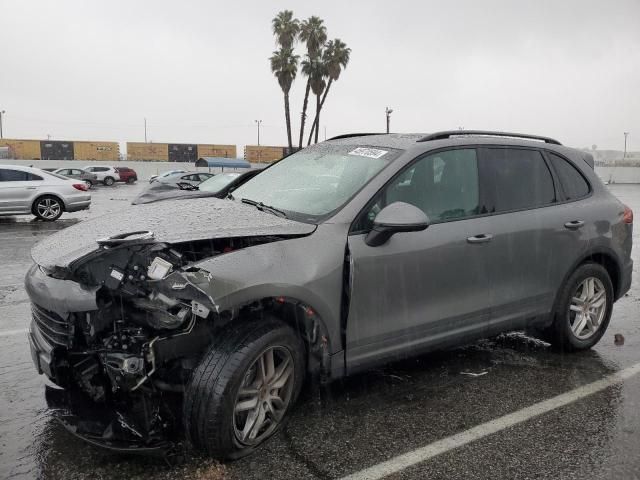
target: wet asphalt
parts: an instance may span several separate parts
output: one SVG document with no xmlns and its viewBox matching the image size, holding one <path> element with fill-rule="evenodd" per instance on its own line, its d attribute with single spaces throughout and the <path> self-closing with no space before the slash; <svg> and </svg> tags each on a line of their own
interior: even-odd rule
<svg viewBox="0 0 640 480">
<path fill-rule="evenodd" d="M 22 281 L 30 262 L 29 250 L 41 238 L 92 216 L 124 208 L 144 185 L 93 188 L 91 211 L 66 214 L 53 224 L 34 221 L 29 217 L 0 218 L 0 470 L 0 478 L 105 479 L 137 478 L 258 479 L 339 478 L 610 375 L 614 372 L 640 362 L 640 228 L 636 225 L 634 240 L 635 277 L 631 291 L 615 305 L 611 325 L 602 340 L 593 350 L 576 354 L 557 353 L 544 344 L 516 332 L 459 348 L 429 355 L 362 374 L 324 388 L 307 387 L 294 410 L 286 428 L 251 457 L 223 465 L 190 454 L 181 465 L 167 466 L 160 460 L 110 454 L 74 439 L 51 418 L 44 401 L 45 377 L 37 375 L 32 364 L 25 331 L 29 320 L 29 306 Z M 396 473 L 388 478 L 399 479 L 491 478 L 496 479 L 562 478 L 579 479 L 640 478 L 640 375 L 624 382 Z M 612 185 L 611 190 L 640 216 L 640 185 Z M 624 345 L 614 344 L 614 333 L 624 336 Z"/>
</svg>

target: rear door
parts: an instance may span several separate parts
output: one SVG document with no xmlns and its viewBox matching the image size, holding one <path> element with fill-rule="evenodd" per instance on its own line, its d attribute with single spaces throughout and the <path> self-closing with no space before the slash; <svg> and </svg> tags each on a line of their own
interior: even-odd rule
<svg viewBox="0 0 640 480">
<path fill-rule="evenodd" d="M 559 197 L 551 170 L 541 151 L 536 148 L 495 146 L 479 148 L 479 152 L 483 189 L 486 194 L 490 224 L 488 232 L 492 237 L 487 253 L 490 268 L 492 308 L 490 330 L 497 331 L 519 328 L 528 320 L 549 312 L 558 286 L 552 280 L 553 262 L 568 252 L 555 250 L 557 237 L 565 234 L 558 206 Z"/>
<path fill-rule="evenodd" d="M 417 160 L 392 180 L 369 204 L 355 223 L 348 239 L 351 268 L 350 303 L 346 334 L 348 371 L 354 371 L 390 358 L 401 358 L 435 346 L 458 342 L 481 335 L 487 325 L 490 308 L 488 297 L 490 292 L 485 254 L 490 244 L 482 239 L 488 228 L 488 218 L 480 216 L 483 210 L 478 178 L 478 164 L 475 150 L 466 148 L 430 154 Z M 430 219 L 430 225 L 425 231 L 395 234 L 386 244 L 375 247 L 367 246 L 365 238 L 377 213 L 385 206 L 396 201 L 410 203 L 422 209 Z"/>
<path fill-rule="evenodd" d="M 0 213 L 8 214 L 13 213 L 30 213 L 31 204 L 37 193 L 43 179 L 39 176 L 28 172 L 6 168 L 0 168 Z"/>
</svg>

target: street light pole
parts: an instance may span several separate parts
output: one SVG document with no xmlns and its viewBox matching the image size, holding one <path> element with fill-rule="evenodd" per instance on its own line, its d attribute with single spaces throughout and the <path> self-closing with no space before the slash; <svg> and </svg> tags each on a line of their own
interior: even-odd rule
<svg viewBox="0 0 640 480">
<path fill-rule="evenodd" d="M 3 137 L 3 133 L 2 116 L 7 112 L 4 110 L 0 110 L 0 139 L 4 138 Z"/>
<path fill-rule="evenodd" d="M 389 133 L 390 131 L 390 116 L 393 111 L 393 109 L 391 109 L 388 107 L 385 108 L 386 120 L 386 133 Z"/>
<path fill-rule="evenodd" d="M 257 145 L 260 146 L 260 126 L 262 122 L 262 120 L 254 120 L 254 121 L 257 125 Z"/>
<path fill-rule="evenodd" d="M 623 160 L 626 159 L 627 147 L 627 138 L 629 134 L 629 132 L 623 132 L 624 134 L 624 147 Z"/>
</svg>

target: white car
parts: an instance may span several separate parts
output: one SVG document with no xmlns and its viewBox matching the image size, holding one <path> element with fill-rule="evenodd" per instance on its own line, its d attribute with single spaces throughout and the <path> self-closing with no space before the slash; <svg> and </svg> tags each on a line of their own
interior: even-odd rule
<svg viewBox="0 0 640 480">
<path fill-rule="evenodd" d="M 13 215 L 32 214 L 44 221 L 53 221 L 59 218 L 63 212 L 73 212 L 90 208 L 91 197 L 87 190 L 87 185 L 82 181 L 72 179 L 53 173 L 34 168 L 10 165 L 0 165 L 0 216 Z"/>
<path fill-rule="evenodd" d="M 102 165 L 91 165 L 83 168 L 84 171 L 96 174 L 97 176 L 97 180 L 107 186 L 112 186 L 115 182 L 120 180 L 120 176 L 115 167 Z"/>
<path fill-rule="evenodd" d="M 159 175 L 152 175 L 149 180 L 149 183 L 154 183 L 152 182 L 158 181 L 162 178 L 172 175 L 176 173 L 183 173 L 186 171 L 184 170 L 171 170 L 163 173 Z"/>
</svg>

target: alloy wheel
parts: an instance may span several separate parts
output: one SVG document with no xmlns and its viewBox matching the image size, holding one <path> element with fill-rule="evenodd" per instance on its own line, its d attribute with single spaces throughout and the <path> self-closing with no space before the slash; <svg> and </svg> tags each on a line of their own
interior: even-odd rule
<svg viewBox="0 0 640 480">
<path fill-rule="evenodd" d="M 236 398 L 234 409 L 234 430 L 237 441 L 245 445 L 257 445 L 264 439 L 269 437 L 278 426 L 287 410 L 292 397 L 294 382 L 294 364 L 292 354 L 286 347 L 278 346 L 271 346 L 261 353 L 246 372 Z"/>
<path fill-rule="evenodd" d="M 36 206 L 36 210 L 39 216 L 42 218 L 49 220 L 57 218 L 61 212 L 61 207 L 60 203 L 56 200 L 52 198 L 45 198 L 40 200 Z"/>
<path fill-rule="evenodd" d="M 571 330 L 574 336 L 580 340 L 585 340 L 593 336 L 599 330 L 606 313 L 607 305 L 607 293 L 604 285 L 602 281 L 595 277 L 587 277 L 578 286 L 571 300 L 569 311 L 569 321 Z"/>
</svg>

